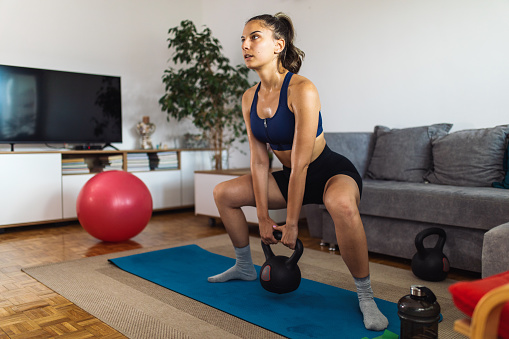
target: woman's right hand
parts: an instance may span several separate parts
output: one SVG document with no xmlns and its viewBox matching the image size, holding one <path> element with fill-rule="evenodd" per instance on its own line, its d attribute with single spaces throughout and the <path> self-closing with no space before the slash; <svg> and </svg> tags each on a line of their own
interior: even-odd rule
<svg viewBox="0 0 509 339">
<path fill-rule="evenodd" d="M 273 235 L 274 227 L 278 225 L 269 217 L 266 218 L 260 219 L 259 220 L 259 230 L 262 242 L 267 245 L 276 244 L 279 242 L 275 239 Z"/>
</svg>

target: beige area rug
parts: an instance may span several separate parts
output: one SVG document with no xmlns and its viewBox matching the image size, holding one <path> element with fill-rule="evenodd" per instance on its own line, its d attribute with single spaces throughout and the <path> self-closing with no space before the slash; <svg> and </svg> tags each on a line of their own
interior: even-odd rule
<svg viewBox="0 0 509 339">
<path fill-rule="evenodd" d="M 281 336 L 249 323 L 123 271 L 109 263 L 107 259 L 119 257 L 166 248 L 191 244 L 196 244 L 209 251 L 234 258 L 234 251 L 226 234 L 189 242 L 174 243 L 163 247 L 141 249 L 22 269 L 28 274 L 88 312 L 130 338 L 281 338 Z M 370 263 L 372 284 L 376 297 L 397 303 L 400 298 L 409 293 L 409 289 L 412 284 L 422 284 L 430 288 L 436 295 L 441 306 L 444 319 L 439 326 L 439 338 L 465 338 L 453 331 L 453 322 L 463 316 L 454 306 L 447 288 L 456 281 L 448 280 L 437 283 L 419 280 L 409 271 L 383 265 Z M 342 288 L 354 291 L 355 287 L 352 278 L 340 257 L 314 250 L 306 250 L 299 262 L 303 277 Z M 251 248 L 255 264 L 262 265 L 265 260 L 259 239 L 251 238 Z M 291 255 L 291 251 L 280 245 L 272 247 L 276 254 Z"/>
</svg>

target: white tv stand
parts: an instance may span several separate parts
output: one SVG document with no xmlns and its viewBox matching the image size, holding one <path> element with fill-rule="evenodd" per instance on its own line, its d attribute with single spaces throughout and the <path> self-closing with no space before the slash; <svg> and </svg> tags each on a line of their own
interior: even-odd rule
<svg viewBox="0 0 509 339">
<path fill-rule="evenodd" d="M 62 159 L 84 158 L 90 164 L 101 157 L 110 156 L 122 156 L 122 170 L 128 170 L 129 155 L 142 153 L 175 152 L 179 163 L 175 169 L 130 171 L 145 183 L 151 192 L 154 210 L 162 210 L 194 206 L 194 170 L 211 170 L 211 158 L 213 151 L 209 149 L 170 149 L 168 150 L 72 151 L 25 152 L 0 152 L 0 176 L 2 191 L 0 198 L 0 205 L 2 209 L 0 216 L 0 228 L 64 221 L 76 219 L 76 199 L 81 188 L 89 179 L 102 170 L 101 168 L 93 168 L 92 173 L 74 174 L 67 174 L 62 172 Z"/>
</svg>

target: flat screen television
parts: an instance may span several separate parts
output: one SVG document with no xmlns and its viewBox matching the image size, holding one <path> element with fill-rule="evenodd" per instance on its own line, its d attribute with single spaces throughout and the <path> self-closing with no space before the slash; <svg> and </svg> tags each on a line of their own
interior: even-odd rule
<svg viewBox="0 0 509 339">
<path fill-rule="evenodd" d="M 42 143 L 64 143 L 82 145 L 94 145 L 103 144 L 108 145 L 115 142 L 122 142 L 121 78 L 117 76 L 98 75 L 4 65 L 0 65 L 0 143 L 8 144 L 27 143 L 37 144 Z"/>
</svg>

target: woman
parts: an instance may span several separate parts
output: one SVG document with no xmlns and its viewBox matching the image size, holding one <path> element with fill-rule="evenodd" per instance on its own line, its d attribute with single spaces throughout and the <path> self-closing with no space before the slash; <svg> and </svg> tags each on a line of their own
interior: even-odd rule
<svg viewBox="0 0 509 339">
<path fill-rule="evenodd" d="M 234 246 L 237 260 L 236 265 L 225 272 L 209 278 L 209 282 L 222 282 L 234 279 L 253 280 L 257 278 L 250 254 L 248 226 L 241 206 L 256 206 L 261 238 L 265 244 L 274 244 L 278 242 L 273 236 L 273 229 L 282 231 L 281 243 L 294 250 L 298 233 L 298 221 L 302 205 L 311 203 L 324 204 L 333 219 L 342 257 L 354 278 L 358 293 L 360 309 L 363 314 L 365 327 L 371 330 L 384 330 L 388 324 L 387 318 L 379 311 L 374 301 L 370 282 L 367 243 L 358 208 L 362 189 L 362 179 L 351 162 L 344 157 L 331 151 L 327 146 L 323 134 L 320 102 L 317 90 L 311 81 L 297 74 L 305 54 L 293 45 L 294 31 L 290 18 L 281 13 L 254 17 L 246 23 L 242 37 L 242 51 L 247 67 L 256 71 L 261 83 L 245 91 L 242 101 L 243 116 L 247 127 L 251 158 L 251 174 L 219 184 L 214 191 L 214 198 L 222 220 Z M 267 149 L 268 142 L 284 167 L 283 171 L 270 173 Z M 287 208 L 286 225 L 278 226 L 270 217 L 267 210 Z"/>
</svg>

